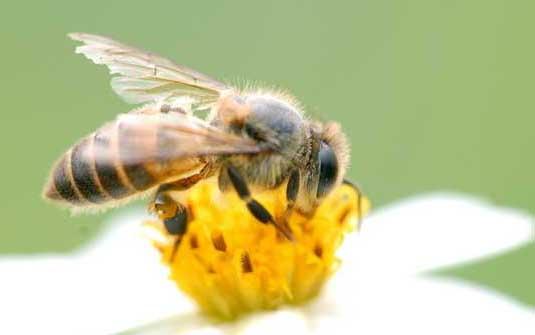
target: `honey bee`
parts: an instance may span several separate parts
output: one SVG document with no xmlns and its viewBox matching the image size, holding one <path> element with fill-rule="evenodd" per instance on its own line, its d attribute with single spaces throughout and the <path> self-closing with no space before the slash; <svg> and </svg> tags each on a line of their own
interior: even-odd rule
<svg viewBox="0 0 535 335">
<path fill-rule="evenodd" d="M 154 193 L 150 208 L 160 216 L 168 232 L 179 237 L 186 232 L 188 220 L 187 208 L 170 197 L 170 192 L 186 190 L 205 178 L 217 176 L 221 191 L 235 190 L 253 216 L 263 224 L 273 224 L 289 241 L 294 237 L 284 219 L 294 210 L 309 216 L 327 194 L 344 180 L 349 158 L 349 145 L 337 122 L 322 123 L 306 118 L 299 103 L 287 94 L 260 90 L 242 91 L 157 55 L 129 46 L 106 37 L 82 33 L 73 33 L 68 37 L 83 43 L 75 50 L 97 64 L 105 64 L 113 76 L 110 83 L 115 92 L 127 102 L 144 105 L 127 113 L 120 115 L 71 147 L 55 164 L 44 190 L 45 198 L 64 204 L 73 209 L 100 209 L 126 202 L 141 194 Z M 282 185 L 286 187 L 287 209 L 284 218 L 274 218 L 252 195 L 251 190 L 276 188 Z"/>
</svg>

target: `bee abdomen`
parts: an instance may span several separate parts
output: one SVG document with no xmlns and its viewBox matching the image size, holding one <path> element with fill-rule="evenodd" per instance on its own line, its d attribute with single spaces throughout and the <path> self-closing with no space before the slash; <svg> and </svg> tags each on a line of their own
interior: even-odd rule
<svg viewBox="0 0 535 335">
<path fill-rule="evenodd" d="M 103 191 L 95 169 L 94 158 L 92 150 L 93 142 L 93 136 L 85 138 L 70 150 L 70 163 L 72 178 L 74 185 L 84 199 L 91 203 L 98 204 L 102 203 L 108 200 L 108 196 Z"/>
<path fill-rule="evenodd" d="M 51 178 L 45 190 L 45 197 L 77 207 L 106 205 L 111 202 L 124 199 L 137 194 L 142 193 L 166 181 L 199 168 L 204 164 L 200 159 L 194 158 L 175 160 L 166 160 L 168 145 L 161 135 L 159 127 L 148 127 L 144 124 L 128 123 L 123 124 L 119 120 L 107 124 L 89 136 L 83 139 L 64 154 L 58 163 L 54 166 Z"/>
<path fill-rule="evenodd" d="M 143 191 L 151 187 L 157 183 L 156 179 L 147 169 L 146 165 L 135 160 L 132 156 L 144 157 L 140 160 L 150 160 L 149 158 L 154 156 L 157 151 L 157 130 L 149 127 L 130 125 L 126 126 L 119 122 L 116 125 L 118 156 L 118 164 L 121 164 L 124 173 L 133 188 L 138 191 Z M 132 143 L 131 138 L 143 138 L 142 144 L 138 144 Z M 146 139 L 152 139 L 150 142 Z"/>
<path fill-rule="evenodd" d="M 117 125 L 113 123 L 103 127 L 93 135 L 94 148 L 93 149 L 93 159 L 95 162 L 95 169 L 97 177 L 103 190 L 113 199 L 122 199 L 134 194 L 136 190 L 122 168 L 122 164 L 119 159 L 119 154 L 117 134 Z"/>
<path fill-rule="evenodd" d="M 124 164 L 121 160 L 121 142 L 118 135 L 125 136 L 125 134 L 119 134 L 121 130 L 117 123 L 110 123 L 82 140 L 65 153 L 53 169 L 51 179 L 45 191 L 45 196 L 50 199 L 68 203 L 76 207 L 101 205 L 111 201 L 123 199 L 154 186 L 156 181 L 146 169 L 143 164 Z"/>
<path fill-rule="evenodd" d="M 53 169 L 51 179 L 45 192 L 45 196 L 53 200 L 67 202 L 74 206 L 99 205 L 111 200 L 111 196 L 104 189 L 96 169 L 96 163 L 93 149 L 94 139 L 94 135 L 90 135 L 82 140 L 63 155 Z"/>
<path fill-rule="evenodd" d="M 52 174 L 48 183 L 45 187 L 44 196 L 49 199 L 59 201 L 66 201 L 74 205 L 82 205 L 84 201 L 75 187 L 70 168 L 69 156 L 65 153 L 55 165 L 52 171 Z"/>
</svg>

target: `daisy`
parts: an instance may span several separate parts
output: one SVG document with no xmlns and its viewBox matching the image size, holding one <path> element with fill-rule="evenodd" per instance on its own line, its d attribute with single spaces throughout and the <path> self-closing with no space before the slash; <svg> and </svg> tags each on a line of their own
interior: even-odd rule
<svg viewBox="0 0 535 335">
<path fill-rule="evenodd" d="M 169 262 L 169 242 L 164 235 L 153 237 L 156 249 L 140 231 L 140 223 L 146 215 L 140 210 L 123 212 L 110 219 L 109 229 L 93 242 L 69 255 L 53 254 L 33 256 L 13 256 L 0 258 L 0 334 L 106 334 L 122 332 L 126 334 L 273 334 L 279 332 L 295 334 L 314 333 L 388 334 L 393 333 L 432 334 L 497 333 L 531 334 L 535 328 L 535 311 L 496 292 L 458 280 L 429 275 L 432 270 L 493 255 L 533 241 L 533 219 L 518 211 L 496 207 L 479 200 L 454 194 L 432 194 L 408 199 L 374 211 L 365 221 L 360 232 L 348 234 L 337 254 L 342 264 L 323 289 L 304 295 L 300 303 L 262 312 L 249 313 L 226 322 L 205 316 L 208 308 L 201 303 L 202 314 L 195 303 L 215 294 L 196 295 L 186 288 L 185 292 L 192 300 L 176 289 L 176 283 L 183 289 L 192 283 L 205 281 L 202 271 L 190 272 L 187 283 L 181 282 L 176 275 L 184 271 L 175 260 Z M 328 278 L 337 262 L 335 257 L 328 260 L 324 259 L 322 277 Z M 311 276 L 298 279 L 290 290 L 290 297 L 295 296 L 300 284 L 307 284 Z M 183 255 L 189 243 L 183 240 L 176 255 Z M 226 252 L 230 253 L 232 241 L 226 240 Z M 253 272 L 259 260 L 251 260 Z M 246 288 L 239 292 L 254 292 Z"/>
</svg>

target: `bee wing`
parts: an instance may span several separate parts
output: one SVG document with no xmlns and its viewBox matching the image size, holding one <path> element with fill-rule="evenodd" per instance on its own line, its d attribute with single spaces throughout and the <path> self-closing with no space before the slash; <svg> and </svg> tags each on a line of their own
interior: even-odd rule
<svg viewBox="0 0 535 335">
<path fill-rule="evenodd" d="M 140 103 L 152 101 L 178 101 L 182 103 L 191 103 L 202 109 L 211 106 L 219 97 L 221 93 L 233 89 L 226 85 L 194 70 L 187 68 L 155 54 L 132 47 L 103 36 L 81 33 L 72 33 L 68 35 L 71 39 L 82 42 L 83 45 L 76 47 L 76 53 L 82 54 L 95 63 L 106 65 L 112 75 L 116 75 L 111 80 L 112 89 L 128 103 Z"/>
<path fill-rule="evenodd" d="M 115 122 L 117 131 L 117 144 L 121 162 L 127 165 L 150 163 L 163 163 L 184 159 L 231 154 L 252 154 L 266 151 L 270 148 L 261 147 L 253 140 L 232 134 L 210 125 L 205 121 L 191 115 L 175 113 L 164 114 L 138 113 L 120 114 Z M 93 152 L 98 159 L 101 152 L 105 157 L 111 138 L 115 135 L 111 132 L 105 131 L 98 134 Z"/>
</svg>

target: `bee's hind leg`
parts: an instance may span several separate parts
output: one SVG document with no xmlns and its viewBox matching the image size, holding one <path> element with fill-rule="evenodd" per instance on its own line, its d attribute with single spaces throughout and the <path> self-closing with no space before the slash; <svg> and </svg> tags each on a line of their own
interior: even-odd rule
<svg viewBox="0 0 535 335">
<path fill-rule="evenodd" d="M 166 230 L 169 234 L 175 237 L 175 241 L 171 252 L 169 261 L 172 262 L 174 258 L 183 236 L 186 232 L 188 223 L 188 215 L 186 207 L 172 199 L 166 192 L 159 189 L 157 192 L 149 209 L 156 214 L 163 223 Z"/>
<path fill-rule="evenodd" d="M 230 182 L 240 198 L 245 202 L 249 211 L 256 219 L 265 224 L 273 224 L 279 232 L 289 240 L 293 242 L 293 234 L 287 225 L 282 225 L 277 222 L 265 207 L 252 197 L 246 181 L 235 167 L 228 165 L 226 169 Z"/>
<path fill-rule="evenodd" d="M 167 183 L 159 187 L 153 200 L 150 205 L 149 210 L 157 215 L 163 223 L 166 230 L 169 234 L 175 237 L 175 241 L 171 253 L 169 262 L 173 262 L 174 258 L 183 236 L 186 232 L 188 223 L 188 213 L 186 207 L 175 200 L 167 193 L 172 188 Z"/>
<path fill-rule="evenodd" d="M 155 195 L 152 201 L 149 205 L 149 211 L 155 213 L 163 223 L 168 233 L 176 237 L 170 260 L 172 262 L 184 234 L 186 233 L 189 220 L 187 208 L 178 202 L 169 195 L 169 192 L 175 191 L 184 191 L 194 186 L 195 184 L 211 175 L 215 171 L 211 163 L 207 163 L 198 173 L 176 181 L 160 185 L 157 190 Z"/>
<path fill-rule="evenodd" d="M 163 222 L 167 232 L 171 235 L 180 235 L 185 233 L 187 226 L 188 217 L 186 208 L 182 204 L 178 203 L 168 195 L 162 192 L 157 194 L 153 202 L 153 210 Z"/>
</svg>

